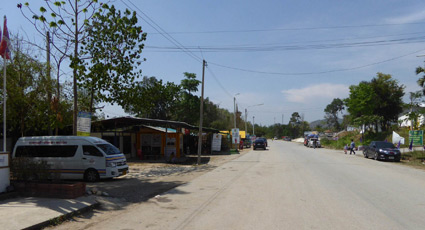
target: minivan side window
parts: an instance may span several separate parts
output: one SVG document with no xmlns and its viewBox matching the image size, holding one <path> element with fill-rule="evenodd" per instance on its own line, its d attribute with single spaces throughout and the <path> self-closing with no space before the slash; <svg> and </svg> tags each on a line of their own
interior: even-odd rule
<svg viewBox="0 0 425 230">
<path fill-rule="evenodd" d="M 96 146 L 88 145 L 83 145 L 83 154 L 86 155 L 95 156 L 99 156 L 103 157 L 103 155 L 100 151 L 100 150 L 95 147 Z"/>
<path fill-rule="evenodd" d="M 15 157 L 73 157 L 77 151 L 78 145 L 41 145 L 39 146 L 19 146 L 16 148 Z"/>
</svg>

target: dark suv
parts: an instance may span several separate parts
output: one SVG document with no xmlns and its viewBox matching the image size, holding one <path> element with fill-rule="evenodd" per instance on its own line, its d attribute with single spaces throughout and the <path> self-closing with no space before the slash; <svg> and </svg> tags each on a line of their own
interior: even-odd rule
<svg viewBox="0 0 425 230">
<path fill-rule="evenodd" d="M 253 145 L 253 149 L 256 150 L 257 148 L 261 148 L 265 150 L 266 150 L 266 145 L 263 139 L 259 139 L 255 140 L 255 141 Z"/>
</svg>

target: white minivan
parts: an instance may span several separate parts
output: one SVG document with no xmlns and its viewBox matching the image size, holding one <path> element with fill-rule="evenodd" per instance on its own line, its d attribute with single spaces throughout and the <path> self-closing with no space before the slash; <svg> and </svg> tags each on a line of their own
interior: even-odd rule
<svg viewBox="0 0 425 230">
<path fill-rule="evenodd" d="M 96 137 L 82 136 L 39 136 L 37 137 L 22 137 L 18 139 L 13 151 L 13 157 L 27 157 L 39 160 L 46 161 L 50 166 L 51 172 L 59 174 L 61 179 L 84 179 L 90 182 L 105 178 L 112 178 L 127 174 L 129 169 L 124 154 L 118 149 L 107 141 Z"/>
</svg>

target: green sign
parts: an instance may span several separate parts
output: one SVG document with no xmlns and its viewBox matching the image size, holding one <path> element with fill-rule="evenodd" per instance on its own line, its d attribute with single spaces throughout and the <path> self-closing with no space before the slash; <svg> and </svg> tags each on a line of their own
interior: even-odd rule
<svg viewBox="0 0 425 230">
<path fill-rule="evenodd" d="M 409 131 L 409 144 L 413 141 L 413 146 L 423 146 L 423 132 L 422 130 L 419 130 L 415 131 Z"/>
</svg>

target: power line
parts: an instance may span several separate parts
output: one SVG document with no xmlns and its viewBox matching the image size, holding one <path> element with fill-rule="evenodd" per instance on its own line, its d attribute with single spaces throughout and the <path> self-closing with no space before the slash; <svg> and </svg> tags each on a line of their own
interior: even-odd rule
<svg viewBox="0 0 425 230">
<path fill-rule="evenodd" d="M 416 35 L 420 34 L 425 35 L 425 33 L 423 32 L 414 32 L 410 33 L 394 34 L 387 35 L 371 36 L 365 37 L 347 38 L 327 39 L 323 40 L 301 41 L 297 41 L 273 43 L 259 44 L 260 43 L 250 44 L 244 44 L 222 45 L 221 47 L 234 47 L 257 46 L 261 46 L 282 45 L 288 45 L 292 44 L 309 43 L 328 42 L 343 41 L 362 40 L 380 38 L 384 38 L 401 36 L 412 35 Z M 155 49 L 163 48 L 165 49 L 170 47 L 164 46 L 148 46 L 148 48 L 157 48 Z M 214 48 L 214 46 L 205 46 L 203 47 Z M 200 49 L 200 47 L 198 44 L 197 48 Z M 189 46 L 191 48 L 195 48 L 190 46 Z M 219 47 L 221 46 L 217 46 L 215 47 Z M 185 47 L 188 48 L 188 46 Z"/>
<path fill-rule="evenodd" d="M 310 72 L 287 73 L 279 72 L 272 72 L 262 71 L 252 70 L 241 68 L 224 65 L 217 63 L 211 62 L 210 60 L 209 64 L 215 65 L 223 68 L 235 70 L 245 72 L 262 74 L 271 75 L 293 76 L 308 75 L 314 75 L 330 73 L 339 72 L 349 71 L 359 69 L 365 68 L 371 66 L 376 65 L 395 60 L 408 56 L 421 52 L 425 51 L 425 49 L 420 49 L 422 50 L 414 51 L 414 52 L 399 56 L 381 61 L 368 64 L 354 67 L 350 68 L 337 69 L 324 71 Z"/>
<path fill-rule="evenodd" d="M 333 43 L 314 44 L 296 45 L 281 45 L 273 44 L 251 45 L 240 45 L 226 46 L 218 47 L 220 46 L 190 47 L 186 47 L 186 50 L 198 50 L 200 49 L 204 52 L 263 52 L 286 51 L 290 50 L 293 51 L 298 50 L 325 49 L 348 48 L 359 47 L 382 46 L 392 45 L 397 44 L 403 44 L 420 43 L 425 42 L 425 36 L 419 36 L 421 37 L 416 37 L 393 39 L 381 40 L 369 41 L 355 42 Z M 172 47 L 150 46 L 146 46 L 147 49 L 152 49 L 153 52 L 181 52 L 180 48 Z"/>
<path fill-rule="evenodd" d="M 233 97 L 225 88 L 221 83 L 216 76 L 208 66 L 207 65 L 207 69 L 213 77 L 219 86 L 229 97 Z"/>
<path fill-rule="evenodd" d="M 138 7 L 130 0 L 127 0 L 133 7 L 137 9 L 137 11 L 144 15 L 148 20 L 138 15 L 137 16 L 144 21 L 154 29 L 165 38 L 178 48 L 197 61 L 202 63 L 203 59 L 194 54 L 193 52 L 189 50 L 183 45 L 175 39 L 160 26 L 152 19 Z M 129 8 L 133 8 L 131 7 L 123 0 L 120 1 Z"/>
<path fill-rule="evenodd" d="M 328 30 L 333 29 L 331 30 L 340 29 L 360 28 L 371 27 L 384 27 L 389 26 L 412 25 L 420 25 L 425 24 L 425 23 L 421 22 L 422 23 L 401 23 L 381 24 L 377 24 L 355 25 L 336 26 L 316 27 L 308 27 L 292 28 L 288 28 L 266 29 L 259 29 L 237 30 L 227 30 L 205 31 L 189 31 L 173 32 L 169 32 L 169 34 L 203 34 L 226 33 L 242 33 L 263 32 L 286 31 L 290 31 L 313 30 Z"/>
</svg>

